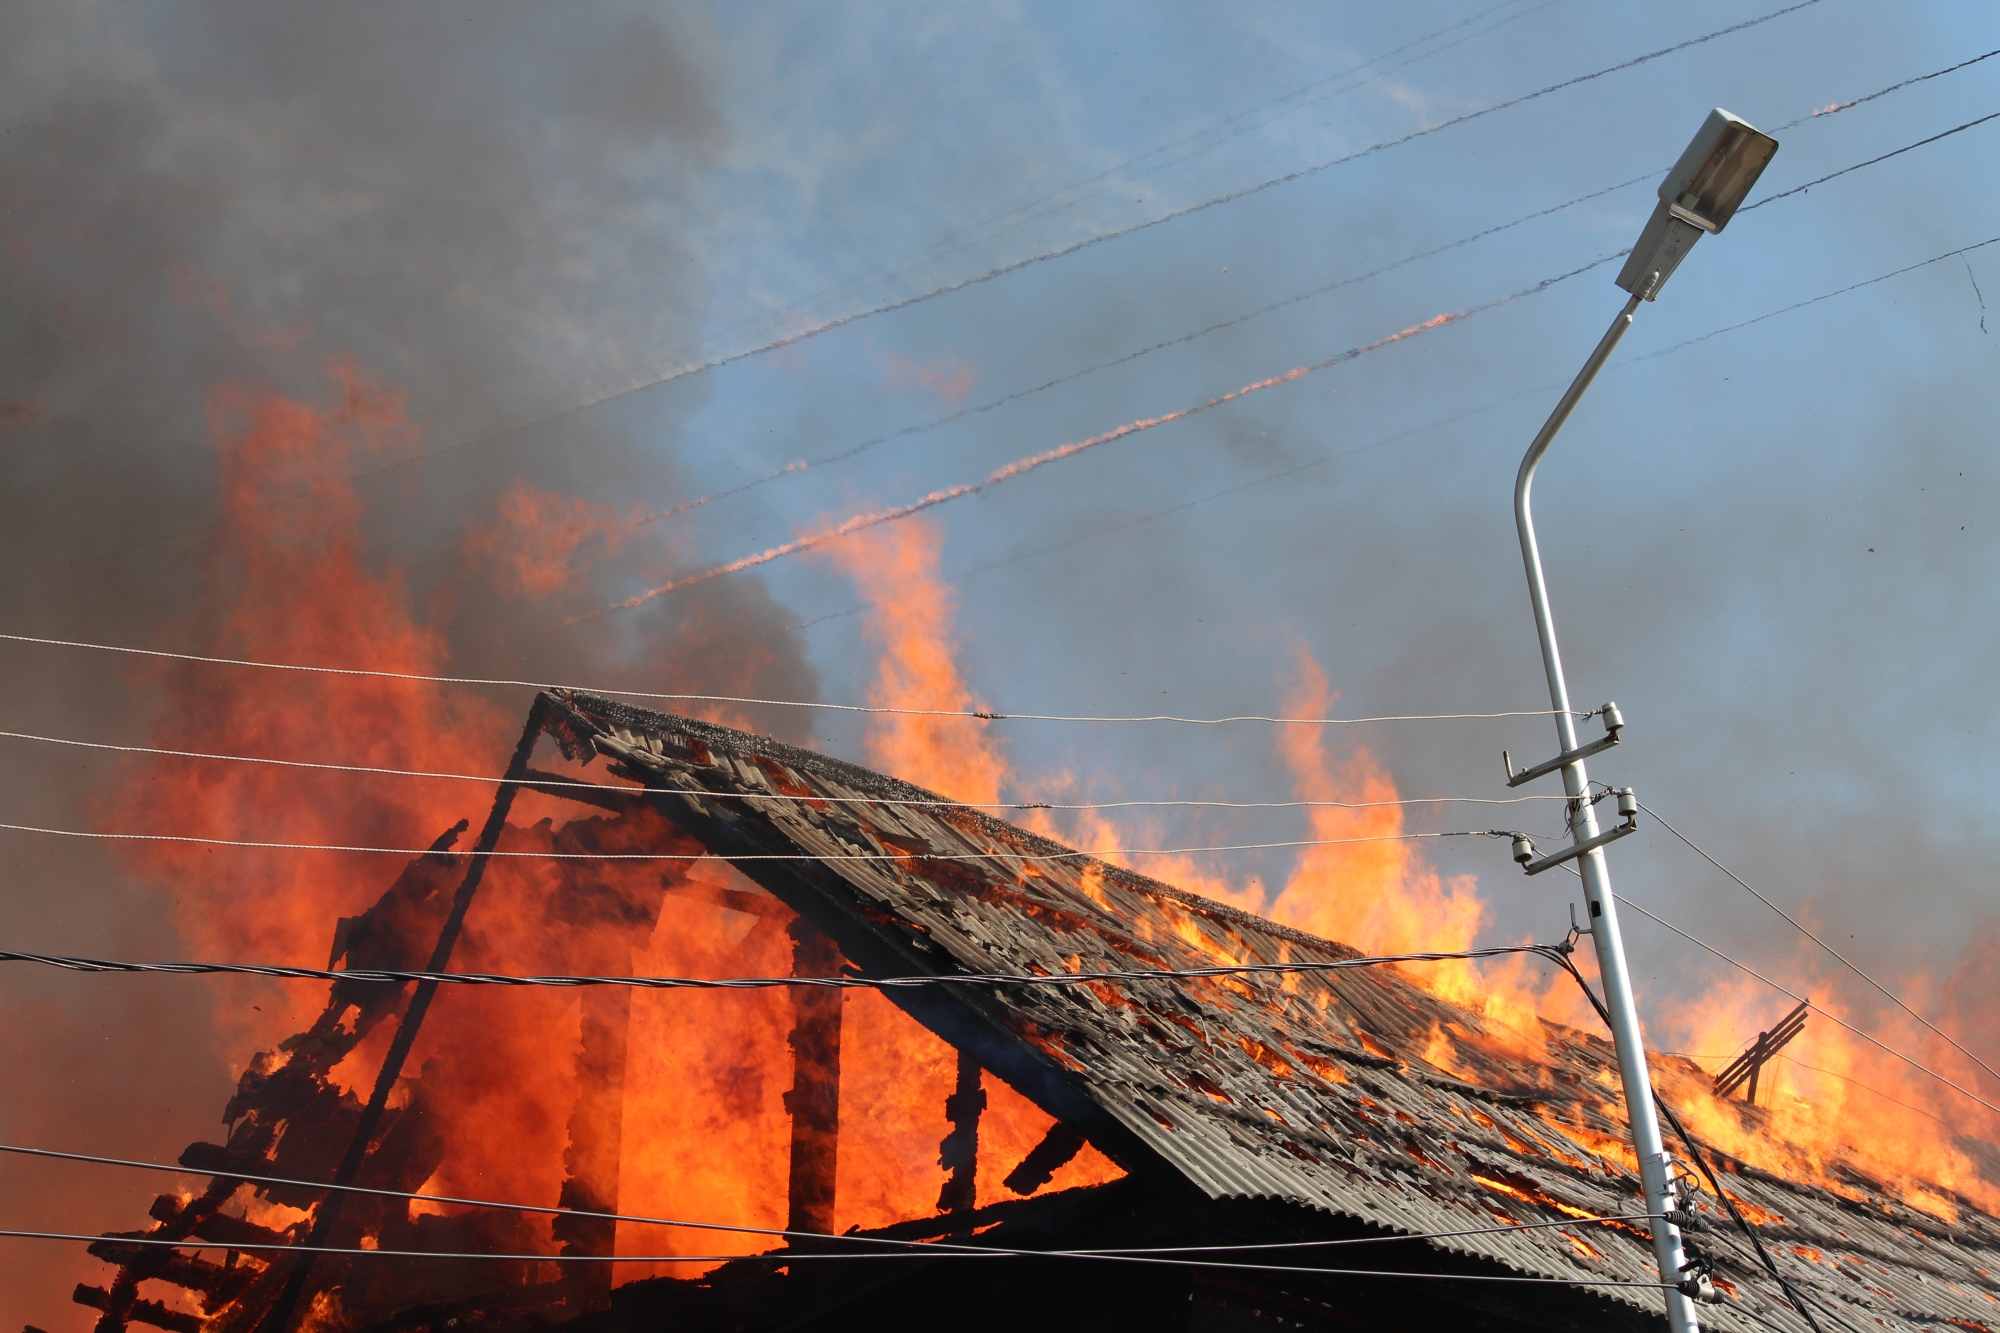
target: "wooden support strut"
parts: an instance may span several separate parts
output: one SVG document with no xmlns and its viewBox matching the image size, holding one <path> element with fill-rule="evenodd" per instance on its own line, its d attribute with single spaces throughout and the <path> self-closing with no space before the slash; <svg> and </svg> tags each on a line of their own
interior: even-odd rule
<svg viewBox="0 0 2000 1333">
<path fill-rule="evenodd" d="M 834 1234 L 838 1140 L 842 1002 L 845 990 L 827 987 L 797 987 L 792 990 L 795 1024 L 789 1040 L 794 1057 L 794 1083 L 783 1099 L 792 1121 L 787 1230 Z M 832 939 L 801 917 L 787 928 L 794 942 L 794 976 L 838 976 L 842 953 Z"/>
<path fill-rule="evenodd" d="M 939 1212 L 967 1212 L 977 1206 L 976 1184 L 979 1119 L 988 1102 L 981 1083 L 981 1068 L 975 1059 L 961 1049 L 958 1053 L 956 1086 L 945 1102 L 946 1115 L 953 1127 L 940 1143 L 939 1165 L 948 1173 L 940 1192 L 937 1208 Z"/>
<path fill-rule="evenodd" d="M 399 1023 L 370 1097 L 333 1179 L 328 1195 L 317 1207 L 304 1247 L 326 1246 L 348 1197 L 343 1187 L 353 1183 L 440 983 L 433 981 L 419 982 Z M 502 831 L 546 717 L 547 703 L 538 695 L 498 791 L 425 971 L 439 974 L 447 968 L 468 911 Z M 285 1286 L 257 1329 L 257 1333 L 284 1333 L 304 1291 L 318 1255 L 310 1250 L 297 1256 Z"/>
<path fill-rule="evenodd" d="M 1747 1082 L 1746 1099 L 1751 1106 L 1756 1104 L 1761 1068 L 1802 1031 L 1810 1005 L 1802 1002 L 1771 1030 L 1759 1033 L 1751 1047 L 1714 1078 L 1714 1093 L 1719 1098 L 1726 1098 Z"/>
</svg>

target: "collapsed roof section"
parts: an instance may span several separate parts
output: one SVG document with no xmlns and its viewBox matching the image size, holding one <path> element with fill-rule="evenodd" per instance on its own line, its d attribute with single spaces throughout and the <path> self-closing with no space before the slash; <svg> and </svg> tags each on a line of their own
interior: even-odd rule
<svg viewBox="0 0 2000 1333">
<path fill-rule="evenodd" d="M 1133 1175 L 1245 1216 L 1330 1214 L 1387 1234 L 1422 1235 L 1640 1211 L 1610 1043 L 1551 1023 L 1522 1034 L 1439 998 L 1385 967 L 1334 972 L 1060 986 L 928 986 L 890 991 L 895 1003 L 1086 1137 Z M 831 936 L 864 975 L 1047 974 L 1339 960 L 1356 952 L 1097 860 L 901 781 L 771 739 L 575 692 L 539 701 L 567 756 L 647 786 L 659 811 Z M 1807 1297 L 1872 1327 L 2000 1327 L 2000 1226 L 1966 1204 L 1955 1227 L 1899 1204 L 1878 1183 L 1856 1178 L 1851 1197 L 1787 1181 L 1726 1158 L 1726 1185 Z M 1528 1277 L 1649 1284 L 1658 1280 L 1642 1224 L 1490 1232 L 1430 1242 L 1476 1269 L 1494 1265 Z M 1702 1312 L 1712 1328 L 1807 1327 L 1715 1207 L 1725 1302 Z M 1602 1297 L 1657 1314 L 1657 1288 L 1595 1287 Z"/>
</svg>

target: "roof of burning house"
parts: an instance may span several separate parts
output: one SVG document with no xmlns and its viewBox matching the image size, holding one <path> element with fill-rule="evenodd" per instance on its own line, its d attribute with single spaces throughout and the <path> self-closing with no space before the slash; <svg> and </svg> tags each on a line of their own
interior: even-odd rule
<svg viewBox="0 0 2000 1333">
<path fill-rule="evenodd" d="M 1639 1211 L 1610 1043 L 1552 1023 L 1525 1034 L 1443 999 L 1387 967 L 1334 972 L 1051 986 L 931 986 L 892 991 L 898 1004 L 1063 1120 L 1135 1175 L 1176 1181 L 1204 1201 L 1394 1234 L 1421 1235 Z M 1355 951 L 1171 887 L 863 768 L 757 736 L 588 695 L 548 697 L 558 737 L 572 760 L 606 756 L 614 772 L 666 794 L 659 809 L 831 935 L 864 975 L 1059 973 L 1338 960 Z M 1869 1327 L 2000 1326 L 1999 1225 L 1967 1204 L 1953 1225 L 1903 1205 L 1878 1183 L 1835 1165 L 1840 1190 L 1796 1184 L 1719 1155 L 1724 1180 L 1794 1283 L 1840 1323 Z M 1650 1249 L 1637 1225 L 1593 1225 L 1466 1234 L 1429 1243 L 1464 1270 L 1631 1283 L 1657 1282 Z M 1704 1200 L 1727 1299 L 1701 1316 L 1719 1328 L 1806 1327 L 1719 1212 Z M 1657 1289 L 1598 1287 L 1603 1299 L 1657 1314 Z M 1367 1249 L 1342 1256 L 1365 1269 Z"/>
</svg>

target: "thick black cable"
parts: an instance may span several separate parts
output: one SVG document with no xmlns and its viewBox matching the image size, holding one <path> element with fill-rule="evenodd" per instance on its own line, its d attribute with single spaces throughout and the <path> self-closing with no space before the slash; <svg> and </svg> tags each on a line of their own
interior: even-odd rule
<svg viewBox="0 0 2000 1333">
<path fill-rule="evenodd" d="M 940 985 L 1010 987 L 1204 979 L 1240 976 L 1318 974 L 1368 967 L 1419 962 L 1486 959 L 1519 954 L 1551 955 L 1555 945 L 1515 945 L 1456 951 L 1417 952 L 1322 961 L 1234 964 L 1188 969 L 1143 969 L 1045 974 L 962 973 L 879 978 L 861 976 L 712 978 L 645 976 L 532 975 L 432 972 L 377 969 L 330 970 L 274 965 L 209 962 L 137 962 L 0 950 L 0 963 L 20 962 L 91 974 L 246 975 L 279 979 L 380 984 L 424 983 L 493 986 L 572 988 L 594 986 L 621 986 L 643 989 L 753 990 L 792 987 L 847 989 L 899 989 Z"/>
<path fill-rule="evenodd" d="M 1792 1305 L 1817 1333 L 1821 1331 L 1809 1308 L 1797 1294 L 1766 1251 L 1759 1237 L 1721 1186 L 1707 1160 L 1671 1109 L 1651 1086 L 1649 1078 L 1648 1091 L 1655 1105 L 1668 1120 L 1714 1190 L 1717 1197 L 1750 1241 L 1763 1264 Z M 1570 974 L 1608 1029 L 1614 1028 L 1608 1010 L 1567 953 L 1562 953 L 1557 960 L 1562 968 Z"/>
</svg>

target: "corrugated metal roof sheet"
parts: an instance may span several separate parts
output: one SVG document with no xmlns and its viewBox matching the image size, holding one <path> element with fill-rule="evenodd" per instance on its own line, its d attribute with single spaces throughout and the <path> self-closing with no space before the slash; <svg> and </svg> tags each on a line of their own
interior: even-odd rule
<svg viewBox="0 0 2000 1333">
<path fill-rule="evenodd" d="M 1272 1199 L 1412 1235 L 1639 1210 L 1637 1175 L 1620 1162 L 1626 1134 L 1610 1043 L 1551 1023 L 1531 1035 L 1508 1031 L 1382 967 L 1332 973 L 1082 986 L 954 989 L 953 998 L 1115 1124 L 1113 1157 L 1148 1153 L 1210 1199 Z M 1216 963 L 1336 960 L 1354 951 L 1081 855 L 1039 836 L 962 806 L 884 804 L 940 797 L 874 772 L 756 736 L 586 695 L 563 695 L 569 751 L 605 753 L 625 775 L 685 798 L 662 805 L 720 855 L 798 853 L 866 859 L 742 866 L 833 931 L 852 957 L 858 940 L 910 970 L 1018 973 L 1192 968 Z M 1848 1324 L 1869 1327 L 2000 1326 L 2000 1229 L 1968 1204 L 1955 1227 L 1861 1186 L 1866 1202 L 1783 1181 L 1737 1163 L 1725 1185 L 1755 1212 L 1788 1277 Z M 1650 1248 L 1638 1226 L 1591 1225 L 1433 1240 L 1439 1248 L 1545 1277 L 1656 1283 Z M 1714 1328 L 1807 1327 L 1712 1207 L 1728 1300 L 1701 1313 Z M 1608 1287 L 1606 1294 L 1652 1312 L 1661 1308 L 1658 1290 Z"/>
</svg>

